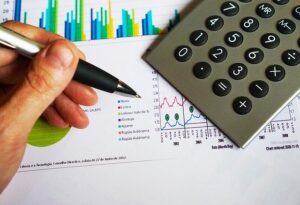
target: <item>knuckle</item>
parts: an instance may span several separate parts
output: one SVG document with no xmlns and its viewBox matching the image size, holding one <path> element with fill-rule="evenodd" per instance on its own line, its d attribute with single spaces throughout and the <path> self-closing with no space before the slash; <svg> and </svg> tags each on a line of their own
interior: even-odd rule
<svg viewBox="0 0 300 205">
<path fill-rule="evenodd" d="M 37 72 L 33 70 L 34 71 L 30 71 L 26 76 L 25 80 L 28 84 L 31 89 L 39 94 L 44 95 L 51 89 L 51 86 L 49 82 L 49 74 L 45 75 L 45 73 Z"/>
</svg>

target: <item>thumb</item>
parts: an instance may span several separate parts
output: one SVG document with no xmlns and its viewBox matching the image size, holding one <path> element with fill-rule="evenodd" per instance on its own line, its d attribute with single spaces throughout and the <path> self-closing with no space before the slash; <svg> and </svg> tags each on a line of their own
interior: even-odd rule
<svg viewBox="0 0 300 205">
<path fill-rule="evenodd" d="M 7 101 L 0 108 L 4 114 L 6 123 L 8 127 L 13 126 L 10 130 L 15 132 L 11 133 L 11 137 L 21 135 L 26 136 L 32 128 L 35 122 L 43 112 L 64 89 L 72 79 L 78 62 L 78 53 L 76 47 L 69 41 L 61 39 L 53 42 L 44 48 L 43 51 L 38 54 L 32 62 L 26 75 L 24 80 Z M 1 110 L 0 111 L 0 119 L 1 117 Z"/>
</svg>

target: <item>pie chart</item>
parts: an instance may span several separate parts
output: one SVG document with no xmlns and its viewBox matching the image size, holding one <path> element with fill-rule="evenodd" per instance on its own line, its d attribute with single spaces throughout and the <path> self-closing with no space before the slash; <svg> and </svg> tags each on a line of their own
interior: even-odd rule
<svg viewBox="0 0 300 205">
<path fill-rule="evenodd" d="M 30 134 L 29 133 L 28 144 L 29 144 L 36 147 L 45 147 L 50 146 L 55 144 L 61 140 L 66 136 L 70 129 L 70 128 L 61 129 L 59 128 L 54 127 L 50 125 L 45 121 L 43 119 L 39 119 L 36 123 L 32 130 Z"/>
</svg>

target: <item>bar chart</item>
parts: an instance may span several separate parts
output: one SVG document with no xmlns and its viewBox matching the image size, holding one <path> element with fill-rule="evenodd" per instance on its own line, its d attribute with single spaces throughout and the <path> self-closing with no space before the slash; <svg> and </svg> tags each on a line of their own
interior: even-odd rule
<svg viewBox="0 0 300 205">
<path fill-rule="evenodd" d="M 167 32 L 173 28 L 181 19 L 180 10 L 185 6 L 186 2 L 182 0 L 175 3 L 169 0 L 162 3 L 157 0 L 149 2 L 144 0 L 140 1 L 132 0 L 128 1 L 114 0 L 74 0 L 70 1 L 62 0 L 44 0 L 33 3 L 28 0 L 15 0 L 14 5 L 14 9 L 13 20 L 37 26 L 51 32 L 57 33 L 72 41 L 78 41 L 132 37 L 153 35 L 157 35 L 161 33 Z M 41 12 L 41 8 L 45 8 Z"/>
</svg>

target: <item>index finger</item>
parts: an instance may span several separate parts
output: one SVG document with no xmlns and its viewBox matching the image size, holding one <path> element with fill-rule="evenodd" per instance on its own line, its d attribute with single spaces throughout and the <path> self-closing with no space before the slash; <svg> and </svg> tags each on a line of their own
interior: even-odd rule
<svg viewBox="0 0 300 205">
<path fill-rule="evenodd" d="M 37 42 L 45 45 L 49 43 L 59 39 L 61 39 L 65 38 L 57 34 L 49 32 L 43 29 L 30 25 L 17 22 L 13 21 L 8 21 L 4 23 L 1 25 L 18 33 L 19 33 L 24 36 Z M 78 49 L 77 49 L 82 59 L 85 59 L 85 55 Z"/>
<path fill-rule="evenodd" d="M 4 23 L 1 25 L 16 32 L 28 38 L 38 42 L 42 44 L 48 44 L 48 43 L 58 39 L 62 39 L 63 37 L 57 34 L 53 33 L 51 33 L 43 29 L 33 26 L 26 24 L 21 23 L 13 21 L 8 21 Z"/>
</svg>

